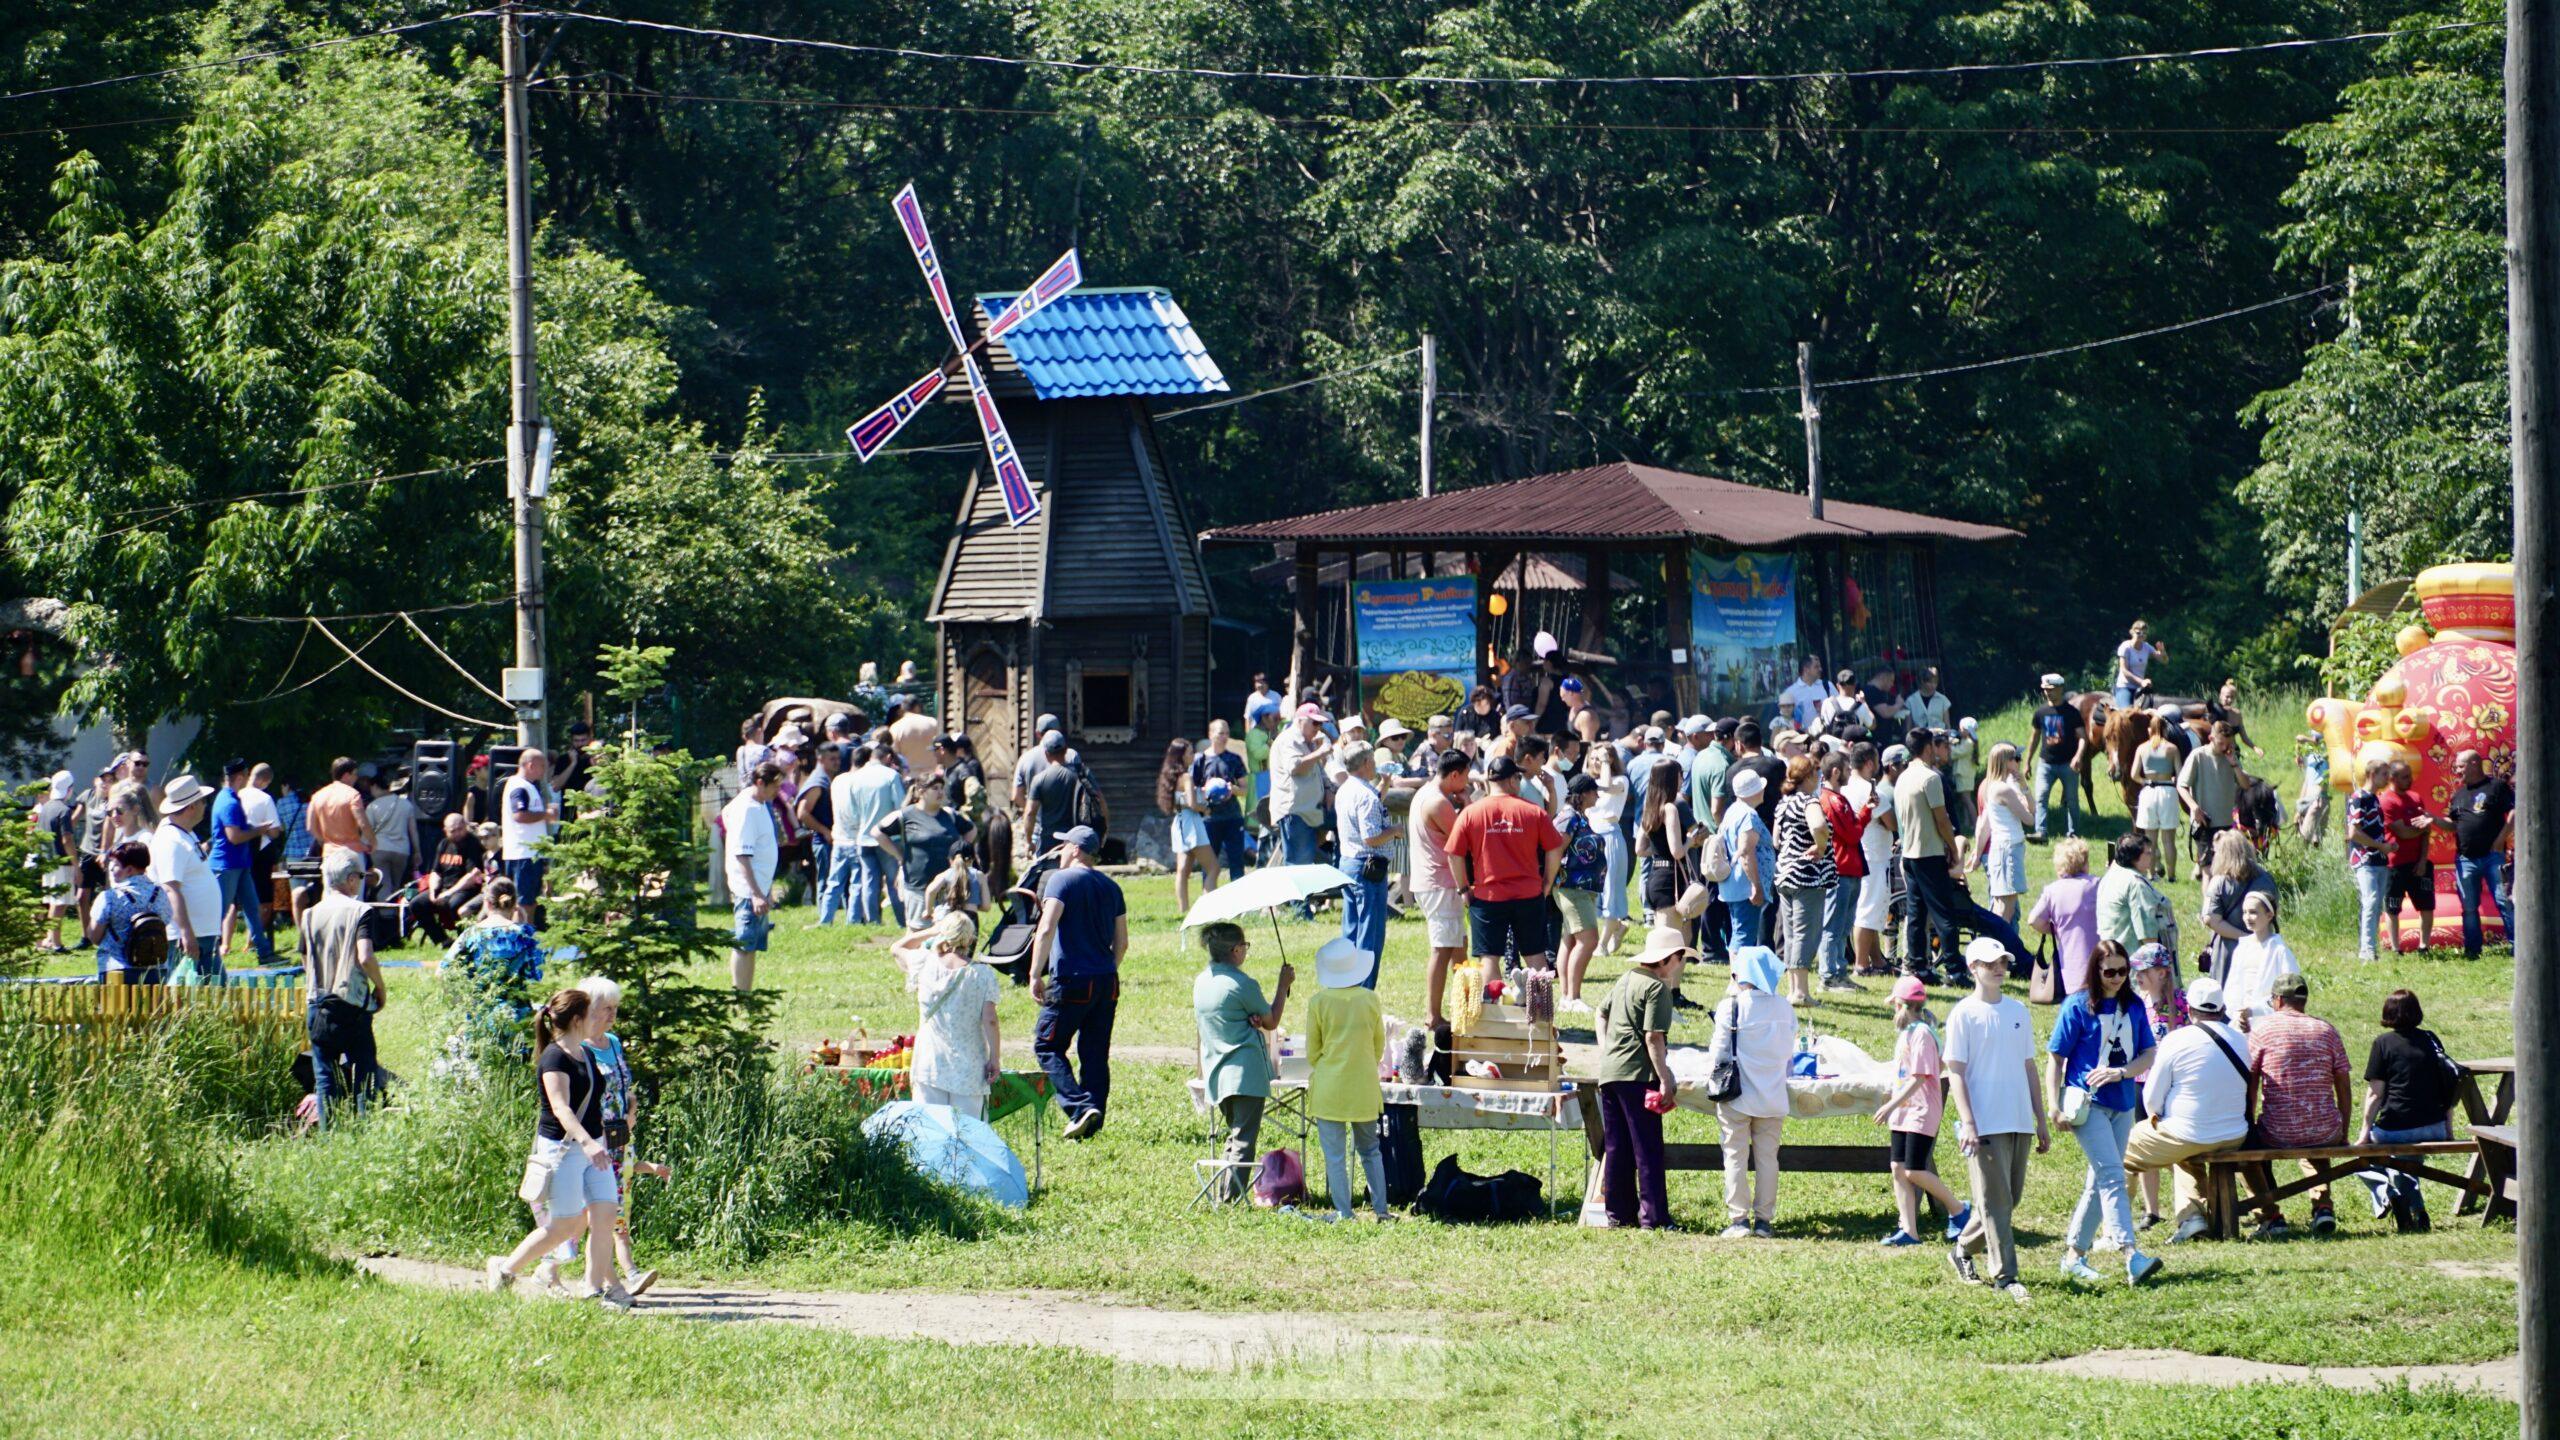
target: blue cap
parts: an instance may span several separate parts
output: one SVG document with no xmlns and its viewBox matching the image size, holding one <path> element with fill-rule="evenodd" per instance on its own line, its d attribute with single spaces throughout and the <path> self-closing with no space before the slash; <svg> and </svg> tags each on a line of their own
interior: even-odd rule
<svg viewBox="0 0 2560 1440">
<path fill-rule="evenodd" d="M 1058 838 L 1061 844 L 1073 846 L 1089 853 L 1098 850 L 1101 837 L 1092 827 L 1079 825 L 1061 832 Z"/>
</svg>

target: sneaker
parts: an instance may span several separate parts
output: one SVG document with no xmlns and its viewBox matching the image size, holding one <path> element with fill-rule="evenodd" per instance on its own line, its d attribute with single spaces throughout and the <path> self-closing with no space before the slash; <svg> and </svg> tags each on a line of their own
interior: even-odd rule
<svg viewBox="0 0 2560 1440">
<path fill-rule="evenodd" d="M 535 1273 L 535 1283 L 542 1289 L 548 1291 L 561 1289 L 562 1283 L 560 1261 L 546 1256 L 537 1266 Z"/>
<path fill-rule="evenodd" d="M 632 1278 L 628 1285 L 629 1293 L 635 1298 L 646 1293 L 654 1285 L 659 1273 L 653 1268 L 641 1272 Z"/>
<path fill-rule="evenodd" d="M 2190 1216 L 2179 1224 L 2166 1242 L 2171 1245 L 2184 1244 L 2205 1236 L 2211 1229 L 2210 1223 L 2203 1214 Z"/>
<path fill-rule="evenodd" d="M 1951 1247 L 1949 1253 L 1951 1267 L 1962 1282 L 1971 1285 L 1978 1285 L 1983 1283 L 1972 1258 L 1960 1249 Z"/>
<path fill-rule="evenodd" d="M 485 1288 L 493 1292 L 503 1292 L 512 1288 L 516 1277 L 508 1268 L 506 1256 L 491 1256 L 484 1263 Z"/>
<path fill-rule="evenodd" d="M 1948 1243 L 1953 1244 L 1958 1239 L 1971 1218 L 1971 1207 L 1969 1202 L 1948 1218 L 1945 1228 L 1945 1237 Z"/>
<path fill-rule="evenodd" d="M 1752 1239 L 1755 1233 L 1750 1224 L 1738 1222 L 1727 1227 L 1721 1234 L 1720 1238 L 1727 1240 Z"/>
<path fill-rule="evenodd" d="M 2325 1235 L 2333 1233 L 2336 1228 L 2336 1218 L 2331 1206 L 2324 1204 L 2314 1209 L 2311 1214 L 2310 1229 L 2314 1234 Z"/>
<path fill-rule="evenodd" d="M 2138 1229 L 2149 1230 L 2155 1228 L 2163 1223 L 2163 1218 L 2158 1212 L 2146 1212 Z"/>
<path fill-rule="evenodd" d="M 2114 1236 L 2101 1233 L 2092 1243 L 2088 1253 L 2092 1255 L 2113 1253 L 2125 1250 L 2126 1246 Z"/>
<path fill-rule="evenodd" d="M 1570 997 L 1557 1000 L 1557 1010 L 1561 1014 L 1590 1015 L 1594 1013 L 1593 1007 L 1586 1001 L 1578 997 Z"/>
<path fill-rule="evenodd" d="M 1878 1242 L 1885 1247 L 1898 1248 L 1916 1246 L 1922 1243 L 1917 1236 L 1898 1228 Z"/>
<path fill-rule="evenodd" d="M 1098 1109 L 1089 1109 L 1074 1119 L 1063 1131 L 1063 1138 L 1074 1141 L 1082 1141 L 1100 1130 L 1103 1123 L 1103 1112 Z"/>
<path fill-rule="evenodd" d="M 1821 990 L 1830 993 L 1856 993 L 1863 992 L 1863 987 L 1848 979 L 1835 977 L 1822 981 Z"/>
<path fill-rule="evenodd" d="M 2135 1251 L 2128 1256 L 2126 1272 L 2128 1286 L 2141 1286 L 2156 1276 L 2163 1267 L 2161 1259 Z"/>
<path fill-rule="evenodd" d="M 1381 1224 L 1387 1224 L 1399 1222 L 1401 1217 L 1393 1211 L 1385 1210 L 1375 1210 L 1364 1214 L 1362 1218 L 1370 1223 Z"/>
<path fill-rule="evenodd" d="M 628 1312 L 634 1307 L 634 1297 L 618 1283 L 610 1283 L 601 1290 L 587 1290 L 579 1297 L 619 1312 Z"/>
<path fill-rule="evenodd" d="M 2251 1228 L 2248 1238 L 2254 1241 L 2272 1241 L 2290 1238 L 2291 1228 L 2279 1214 L 2271 1219 L 2261 1221 Z"/>
<path fill-rule="evenodd" d="M 2030 1291 L 2021 1282 L 2013 1281 L 2000 1287 L 2002 1293 L 2015 1302 L 2021 1304 L 2029 1304 L 2032 1298 Z"/>
<path fill-rule="evenodd" d="M 1773 1226 L 1768 1221 L 1756 1221 L 1752 1227 L 1752 1233 L 1755 1238 L 1766 1239 L 1775 1239 Z"/>
<path fill-rule="evenodd" d="M 2094 1286 L 2103 1283 L 2100 1275 L 2077 1254 L 2066 1254 L 2059 1267 L 2062 1274 L 2074 1282 Z"/>
</svg>

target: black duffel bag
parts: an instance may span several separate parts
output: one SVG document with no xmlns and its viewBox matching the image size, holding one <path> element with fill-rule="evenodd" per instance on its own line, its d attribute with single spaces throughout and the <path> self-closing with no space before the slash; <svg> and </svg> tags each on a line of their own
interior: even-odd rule
<svg viewBox="0 0 2560 1440">
<path fill-rule="evenodd" d="M 1506 1222 L 1537 1218 L 1547 1213 L 1541 1181 L 1517 1169 L 1486 1178 L 1460 1169 L 1455 1156 L 1447 1156 L 1438 1165 L 1416 1201 L 1418 1211 L 1445 1221 L 1464 1223 Z"/>
</svg>

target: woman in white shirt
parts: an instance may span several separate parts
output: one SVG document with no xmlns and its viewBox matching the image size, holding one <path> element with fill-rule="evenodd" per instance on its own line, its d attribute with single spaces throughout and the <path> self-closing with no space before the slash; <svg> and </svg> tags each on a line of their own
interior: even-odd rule
<svg viewBox="0 0 2560 1440">
<path fill-rule="evenodd" d="M 2026 877 L 2027 826 L 2031 813 L 2029 800 L 2019 779 L 2019 749 L 2004 741 L 1991 749 L 1985 776 L 1977 792 L 1978 819 L 1974 839 L 1974 861 L 1988 872 L 1993 910 L 2014 927 L 2017 921 Z"/>
<path fill-rule="evenodd" d="M 946 913 L 931 929 L 912 933 L 892 947 L 920 1007 L 909 1080 L 912 1098 L 923 1103 L 948 1105 L 966 1115 L 982 1119 L 987 1093 L 997 1075 L 1001 1046 L 997 1007 L 1001 991 L 993 970 L 972 960 L 978 935 L 975 919 L 964 911 Z"/>
<path fill-rule="evenodd" d="M 1725 1197 L 1729 1223 L 1724 1239 L 1771 1238 L 1779 1175 L 1778 1156 L 1782 1126 L 1789 1109 L 1787 1077 L 1795 1046 L 1796 1011 L 1781 992 L 1782 962 L 1766 945 L 1744 945 L 1731 952 L 1732 988 L 1717 1008 L 1711 1054 L 1729 1045 L 1740 1072 L 1740 1094 L 1717 1105 L 1725 1172 Z"/>
<path fill-rule="evenodd" d="M 2275 903 L 2263 892 L 2251 891 L 2243 901 L 2243 919 L 2250 933 L 2234 943 L 2223 982 L 2226 1010 L 2245 1033 L 2252 1017 L 2271 1011 L 2271 987 L 2278 976 L 2302 973 L 2300 965 L 2284 938 L 2276 931 Z"/>
<path fill-rule="evenodd" d="M 1606 743 L 1587 745 L 1581 770 L 1599 782 L 1600 791 L 1585 817 L 1604 845 L 1607 880 L 1600 897 L 1599 913 L 1603 923 L 1596 953 L 1615 954 L 1628 927 L 1629 912 L 1628 899 L 1631 847 L 1626 811 L 1630 783 L 1615 745 Z"/>
</svg>

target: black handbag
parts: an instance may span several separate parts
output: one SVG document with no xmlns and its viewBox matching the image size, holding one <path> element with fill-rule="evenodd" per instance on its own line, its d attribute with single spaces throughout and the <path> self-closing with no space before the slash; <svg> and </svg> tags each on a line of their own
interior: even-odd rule
<svg viewBox="0 0 2560 1440">
<path fill-rule="evenodd" d="M 1417 1107 L 1409 1104 L 1389 1104 L 1384 1107 L 1379 1126 L 1380 1146 L 1386 1174 L 1386 1194 L 1389 1205 L 1399 1206 L 1411 1204 L 1424 1188 L 1425 1172 Z"/>
<path fill-rule="evenodd" d="M 1706 1098 L 1715 1103 L 1729 1102 L 1739 1097 L 1742 1089 L 1738 1056 L 1738 1040 L 1734 1027 L 1739 1015 L 1733 1008 L 1734 1002 L 1729 998 L 1718 1012 L 1714 1037 L 1712 1041 Z"/>
</svg>

